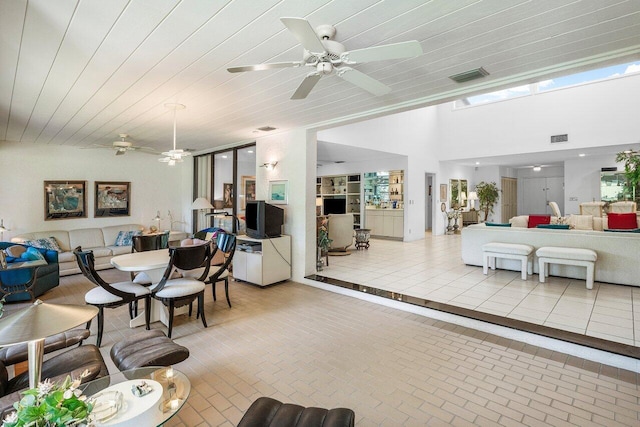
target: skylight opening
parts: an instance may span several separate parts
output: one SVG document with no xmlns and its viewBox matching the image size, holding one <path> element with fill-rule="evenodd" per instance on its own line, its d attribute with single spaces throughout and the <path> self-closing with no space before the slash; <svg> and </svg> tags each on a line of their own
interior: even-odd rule
<svg viewBox="0 0 640 427">
<path fill-rule="evenodd" d="M 454 102 L 454 109 L 487 104 L 515 98 L 573 86 L 585 84 L 615 78 L 626 75 L 640 73 L 640 61 L 636 61 L 629 63 L 621 64 L 564 76 L 535 83 L 464 98 Z"/>
</svg>

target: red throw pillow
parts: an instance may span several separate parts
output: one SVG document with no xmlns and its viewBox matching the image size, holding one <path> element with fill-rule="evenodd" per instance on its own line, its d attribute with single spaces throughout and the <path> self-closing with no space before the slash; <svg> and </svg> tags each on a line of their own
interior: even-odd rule
<svg viewBox="0 0 640 427">
<path fill-rule="evenodd" d="M 538 226 L 536 225 L 543 224 L 550 224 L 551 217 L 548 215 L 529 215 L 528 226 L 528 228 L 534 228 Z"/>
<path fill-rule="evenodd" d="M 638 228 L 636 216 L 636 212 L 632 212 L 628 213 L 610 213 L 607 215 L 608 219 L 608 229 L 633 229 Z"/>
</svg>

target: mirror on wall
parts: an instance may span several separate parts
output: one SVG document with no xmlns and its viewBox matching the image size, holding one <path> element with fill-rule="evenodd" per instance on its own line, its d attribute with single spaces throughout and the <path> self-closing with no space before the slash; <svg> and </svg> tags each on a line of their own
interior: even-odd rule
<svg viewBox="0 0 640 427">
<path fill-rule="evenodd" d="M 451 179 L 449 183 L 450 189 L 450 207 L 455 210 L 466 207 L 467 201 L 468 191 L 468 187 L 467 180 L 459 179 Z"/>
</svg>

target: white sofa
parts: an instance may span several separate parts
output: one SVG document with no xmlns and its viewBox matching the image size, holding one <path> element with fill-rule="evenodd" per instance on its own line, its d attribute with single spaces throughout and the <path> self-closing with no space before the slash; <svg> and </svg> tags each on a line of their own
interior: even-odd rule
<svg viewBox="0 0 640 427">
<path fill-rule="evenodd" d="M 137 224 L 123 224 L 125 225 L 108 226 L 100 228 L 89 228 L 66 231 L 61 230 L 34 232 L 18 235 L 12 238 L 12 242 L 21 243 L 27 240 L 31 240 L 54 237 L 61 250 L 58 255 L 60 271 L 60 276 L 81 273 L 72 251 L 78 246 L 81 246 L 83 250 L 92 250 L 95 257 L 95 266 L 97 270 L 112 268 L 110 261 L 113 256 L 131 252 L 131 246 L 115 246 L 116 239 L 120 231 L 143 231 L 144 226 Z"/>
<path fill-rule="evenodd" d="M 474 224 L 462 229 L 462 259 L 465 264 L 471 265 L 482 266 L 482 245 L 491 242 L 516 243 L 532 245 L 537 249 L 544 246 L 569 247 L 591 249 L 597 252 L 598 256 L 595 268 L 595 281 L 619 284 L 635 286 L 640 286 L 640 262 L 638 262 L 638 253 L 640 253 L 640 234 L 629 232 L 614 232 L 575 230 L 564 230 L 512 227 L 493 227 L 482 224 Z M 550 264 L 550 275 L 580 279 L 585 280 L 585 269 L 580 267 Z M 499 259 L 497 263 L 497 268 L 520 271 L 520 264 L 517 260 Z M 538 261 L 534 258 L 534 273 L 538 272 Z"/>
</svg>

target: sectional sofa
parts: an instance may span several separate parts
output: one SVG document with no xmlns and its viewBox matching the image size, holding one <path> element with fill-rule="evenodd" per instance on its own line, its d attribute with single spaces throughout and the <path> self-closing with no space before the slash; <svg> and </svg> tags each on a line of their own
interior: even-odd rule
<svg viewBox="0 0 640 427">
<path fill-rule="evenodd" d="M 65 231 L 61 230 L 34 232 L 18 235 L 12 238 L 12 242 L 19 243 L 41 239 L 45 239 L 53 237 L 59 246 L 58 259 L 60 276 L 81 273 L 72 251 L 79 245 L 86 250 L 92 250 L 95 257 L 95 266 L 97 270 L 112 268 L 110 261 L 113 256 L 131 252 L 131 245 L 117 245 L 116 240 L 120 232 L 135 232 L 144 230 L 144 226 L 137 224 L 126 224 L 97 228 L 88 228 Z"/>
<path fill-rule="evenodd" d="M 613 232 L 575 229 L 569 230 L 516 227 L 493 227 L 482 224 L 474 224 L 462 229 L 462 259 L 465 264 L 478 266 L 482 266 L 482 247 L 485 243 L 496 242 L 529 244 L 537 248 L 544 246 L 571 247 L 591 249 L 597 252 L 598 256 L 595 268 L 595 281 L 636 286 L 640 286 L 640 263 L 637 258 L 640 251 L 640 233 L 630 232 Z M 550 275 L 580 279 L 585 280 L 585 268 L 573 266 L 559 265 L 550 265 Z M 497 259 L 497 268 L 520 271 L 520 264 L 518 260 Z M 538 273 L 538 266 L 537 259 L 533 259 L 534 273 Z"/>
</svg>

